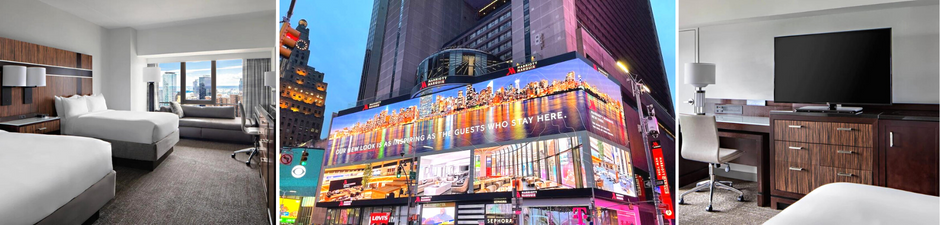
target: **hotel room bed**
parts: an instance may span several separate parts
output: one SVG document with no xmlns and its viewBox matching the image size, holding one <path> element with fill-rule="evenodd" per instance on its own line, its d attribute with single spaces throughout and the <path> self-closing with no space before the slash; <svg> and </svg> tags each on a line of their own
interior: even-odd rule
<svg viewBox="0 0 940 225">
<path fill-rule="evenodd" d="M 0 130 L 0 171 L 3 171 L 3 180 L 0 184 L 0 189 L 4 194 L 0 195 L 0 224 L 66 224 L 84 221 L 94 215 L 109 201 L 114 198 L 115 184 L 115 173 L 112 169 L 110 143 L 90 138 L 52 135 L 9 133 Z"/>
<path fill-rule="evenodd" d="M 937 213 L 940 212 L 940 198 L 906 191 L 883 187 L 850 183 L 830 183 L 817 188 L 763 224 L 768 225 L 803 224 L 940 224 L 940 218 Z"/>
<path fill-rule="evenodd" d="M 174 146 L 179 140 L 179 118 L 176 114 L 161 112 L 146 112 L 111 110 L 106 108 L 103 96 L 73 96 L 68 98 L 56 97 L 56 110 L 60 118 L 62 134 L 97 138 L 111 143 L 112 155 L 116 164 L 153 170 L 171 153 Z"/>
</svg>

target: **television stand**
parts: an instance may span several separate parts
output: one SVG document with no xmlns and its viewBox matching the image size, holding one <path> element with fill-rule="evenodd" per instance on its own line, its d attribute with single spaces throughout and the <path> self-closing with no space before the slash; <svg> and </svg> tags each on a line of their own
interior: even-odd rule
<svg viewBox="0 0 940 225">
<path fill-rule="evenodd" d="M 862 113 L 862 107 L 844 107 L 840 104 L 827 104 L 827 106 L 806 106 L 796 109 L 797 112 L 808 112 L 825 113 L 848 114 L 858 114 Z"/>
</svg>

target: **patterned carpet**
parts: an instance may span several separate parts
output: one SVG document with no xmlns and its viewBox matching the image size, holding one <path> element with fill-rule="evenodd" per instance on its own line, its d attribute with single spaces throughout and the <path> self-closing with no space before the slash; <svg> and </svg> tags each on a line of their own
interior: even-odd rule
<svg viewBox="0 0 940 225">
<path fill-rule="evenodd" d="M 116 197 L 100 210 L 100 218 L 93 224 L 267 224 L 268 217 L 265 206 L 262 181 L 259 175 L 259 167 L 253 162 L 251 169 L 242 162 L 248 157 L 244 154 L 239 154 L 238 161 L 230 157 L 231 152 L 251 146 L 181 139 L 174 150 L 159 167 L 152 171 L 114 166 L 117 173 Z"/>
<path fill-rule="evenodd" d="M 745 193 L 745 202 L 737 202 L 737 193 L 721 189 L 716 190 L 714 198 L 713 207 L 717 212 L 706 212 L 705 209 L 708 203 L 709 192 L 707 190 L 700 192 L 687 194 L 685 198 L 685 205 L 677 205 L 678 224 L 686 225 L 695 224 L 761 224 L 775 215 L 780 212 L 769 207 L 758 207 L 756 202 L 757 183 L 727 178 L 719 178 L 719 180 L 725 180 L 732 181 L 734 187 Z M 683 187 L 679 187 L 676 198 L 678 202 L 678 195 L 693 188 L 696 184 L 691 184 Z"/>
</svg>

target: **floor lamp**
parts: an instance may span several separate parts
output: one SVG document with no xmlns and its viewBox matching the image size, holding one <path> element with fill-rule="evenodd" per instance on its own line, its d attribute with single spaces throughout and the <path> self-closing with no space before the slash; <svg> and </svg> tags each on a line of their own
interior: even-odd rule
<svg viewBox="0 0 940 225">
<path fill-rule="evenodd" d="M 147 98 L 147 111 L 151 112 L 155 111 L 155 94 L 154 96 L 155 88 L 155 82 L 159 81 L 161 71 L 159 67 L 145 67 L 143 71 L 143 80 L 147 83 L 148 87 Z"/>
</svg>

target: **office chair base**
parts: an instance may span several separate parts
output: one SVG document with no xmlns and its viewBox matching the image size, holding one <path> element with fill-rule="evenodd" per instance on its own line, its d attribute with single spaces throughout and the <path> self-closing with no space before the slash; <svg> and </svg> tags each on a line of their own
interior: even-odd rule
<svg viewBox="0 0 940 225">
<path fill-rule="evenodd" d="M 694 192 L 698 192 L 709 191 L 712 197 L 715 189 L 723 189 L 731 191 L 738 194 L 737 201 L 741 202 L 745 201 L 743 192 L 737 189 L 732 187 L 732 182 L 728 181 L 719 181 L 715 179 L 713 173 L 710 179 L 704 181 L 698 182 L 694 188 L 683 193 L 679 195 L 679 199 L 678 204 L 685 205 L 684 196 Z M 711 212 L 715 212 L 712 207 L 711 200 L 705 210 Z"/>
<path fill-rule="evenodd" d="M 250 148 L 236 151 L 231 154 L 231 157 L 234 159 L 237 153 L 245 153 L 249 155 L 248 159 L 245 162 L 246 165 L 250 167 L 251 160 L 254 156 L 258 154 L 257 148 L 254 147 Z"/>
</svg>

